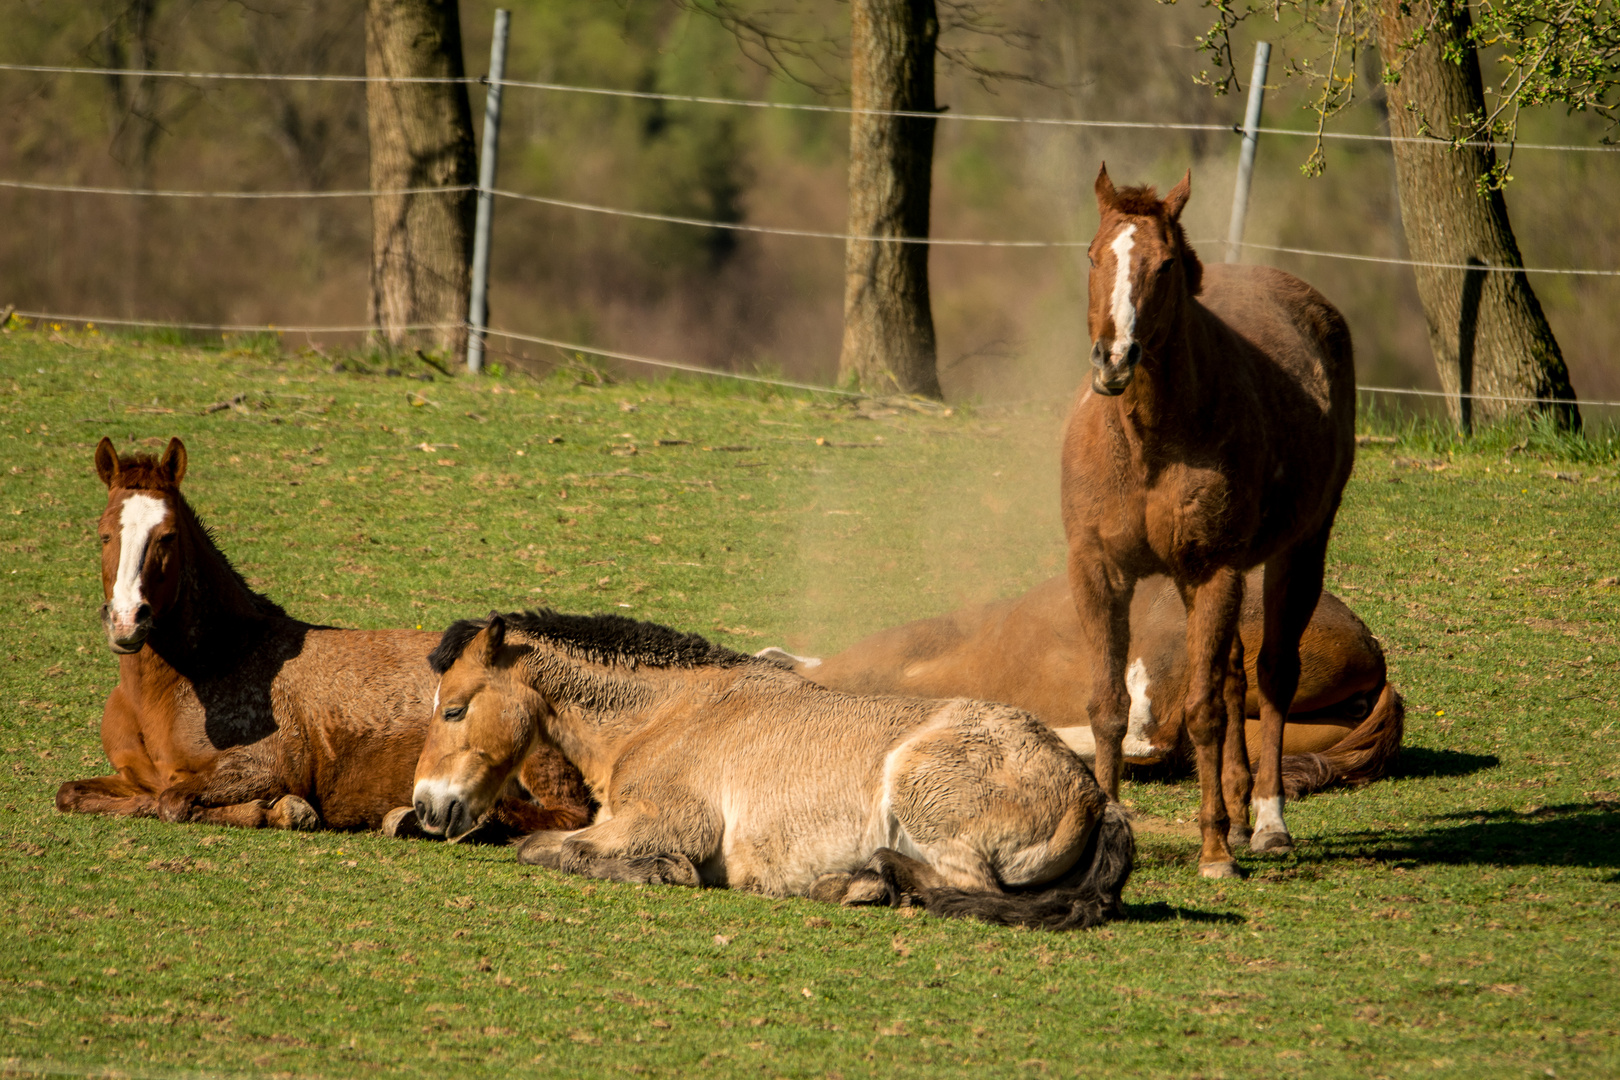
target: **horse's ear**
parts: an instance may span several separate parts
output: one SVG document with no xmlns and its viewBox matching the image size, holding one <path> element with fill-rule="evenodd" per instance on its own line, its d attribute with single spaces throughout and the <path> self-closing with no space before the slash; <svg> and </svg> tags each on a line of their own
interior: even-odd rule
<svg viewBox="0 0 1620 1080">
<path fill-rule="evenodd" d="M 1094 187 L 1100 212 L 1105 214 L 1116 204 L 1116 190 L 1107 172 L 1105 161 L 1101 166 Z"/>
<path fill-rule="evenodd" d="M 187 457 L 184 445 L 178 437 L 172 437 L 163 455 L 160 464 L 172 484 L 179 485 L 183 478 L 186 469 Z"/>
<path fill-rule="evenodd" d="M 499 612 L 492 611 L 485 627 L 474 640 L 477 658 L 482 666 L 493 666 L 500 649 L 504 644 L 506 625 L 504 619 Z"/>
<path fill-rule="evenodd" d="M 1190 167 L 1183 177 L 1168 194 L 1164 202 L 1166 213 L 1169 221 L 1176 223 L 1190 196 L 1191 176 Z"/>
<path fill-rule="evenodd" d="M 98 476 L 110 490 L 115 486 L 120 469 L 118 457 L 114 444 L 109 437 L 104 436 L 97 446 L 94 459 Z"/>
</svg>

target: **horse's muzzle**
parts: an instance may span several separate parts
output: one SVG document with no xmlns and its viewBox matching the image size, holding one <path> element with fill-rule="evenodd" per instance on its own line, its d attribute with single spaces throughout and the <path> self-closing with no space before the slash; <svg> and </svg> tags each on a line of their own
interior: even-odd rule
<svg viewBox="0 0 1620 1080">
<path fill-rule="evenodd" d="M 100 615 L 110 650 L 117 654 L 130 654 L 138 652 L 144 644 L 152 629 L 153 617 L 150 605 L 143 603 L 138 607 L 131 622 L 121 624 L 114 618 L 111 602 L 101 605 Z"/>
<path fill-rule="evenodd" d="M 1142 352 L 1140 345 L 1134 341 L 1130 343 L 1122 356 L 1115 357 L 1111 342 L 1106 344 L 1100 340 L 1094 343 L 1090 357 L 1094 369 L 1091 382 L 1092 390 L 1101 396 L 1117 396 L 1128 387 L 1141 360 Z"/>
<path fill-rule="evenodd" d="M 418 796 L 413 803 L 418 822 L 426 832 L 455 840 L 472 831 L 479 822 L 471 813 L 466 802 L 454 795 L 441 799 Z"/>
</svg>

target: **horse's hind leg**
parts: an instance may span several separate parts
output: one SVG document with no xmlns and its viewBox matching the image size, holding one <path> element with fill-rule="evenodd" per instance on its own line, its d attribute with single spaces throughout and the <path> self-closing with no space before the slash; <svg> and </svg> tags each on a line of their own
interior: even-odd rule
<svg viewBox="0 0 1620 1080">
<path fill-rule="evenodd" d="M 1201 876 L 1219 878 L 1238 876 L 1239 872 L 1228 843 L 1228 813 L 1222 774 L 1228 727 L 1226 683 L 1242 598 L 1243 574 L 1230 568 L 1221 568 L 1204 584 L 1182 590 L 1188 601 L 1187 639 L 1188 687 L 1185 709 L 1185 727 L 1193 744 L 1200 786 Z"/>
<path fill-rule="evenodd" d="M 1264 638 L 1257 664 L 1261 743 L 1254 785 L 1255 830 L 1251 843 L 1252 851 L 1284 854 L 1292 850 L 1293 842 L 1283 818 L 1282 754 L 1283 728 L 1299 682 L 1299 643 L 1320 598 L 1331 521 L 1319 533 L 1267 562 L 1264 577 Z"/>
<path fill-rule="evenodd" d="M 929 864 L 905 855 L 893 848 L 877 849 L 860 870 L 850 877 L 840 901 L 845 906 L 867 905 L 906 906 L 913 904 L 924 892 L 956 884 L 948 881 Z M 992 876 L 988 884 L 988 891 L 1000 891 Z M 985 889 L 984 882 L 975 882 L 977 889 Z"/>
<path fill-rule="evenodd" d="M 1223 753 L 1222 776 L 1223 790 L 1229 823 L 1228 844 L 1234 851 L 1248 846 L 1251 836 L 1249 817 L 1252 777 L 1246 740 L 1246 710 L 1247 680 L 1244 649 L 1241 635 L 1234 633 L 1224 690 L 1226 713 L 1226 735 Z"/>
</svg>

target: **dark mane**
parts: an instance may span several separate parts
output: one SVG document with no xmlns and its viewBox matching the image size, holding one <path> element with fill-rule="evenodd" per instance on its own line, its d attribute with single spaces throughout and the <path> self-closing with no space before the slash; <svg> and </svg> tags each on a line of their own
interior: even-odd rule
<svg viewBox="0 0 1620 1080">
<path fill-rule="evenodd" d="M 125 489 L 169 492 L 178 490 L 178 486 L 163 467 L 156 455 L 144 453 L 118 456 L 119 469 L 117 479 L 117 487 Z"/>
<path fill-rule="evenodd" d="M 753 658 L 711 642 L 699 635 L 685 633 L 660 624 L 639 621 L 615 614 L 578 615 L 564 614 L 548 608 L 501 615 L 509 629 L 551 642 L 590 662 L 631 666 L 667 667 L 730 666 L 751 662 Z M 468 642 L 488 625 L 489 619 L 460 620 L 449 627 L 428 659 L 434 672 L 443 675 L 467 647 Z"/>
<path fill-rule="evenodd" d="M 1158 197 L 1156 190 L 1151 184 L 1117 189 L 1115 196 L 1115 206 L 1121 214 L 1140 216 L 1163 217 L 1165 213 L 1163 200 Z M 1169 221 L 1168 226 L 1182 255 L 1184 278 L 1189 295 L 1196 296 L 1201 292 L 1203 266 L 1201 261 L 1188 242 L 1179 221 Z"/>
</svg>

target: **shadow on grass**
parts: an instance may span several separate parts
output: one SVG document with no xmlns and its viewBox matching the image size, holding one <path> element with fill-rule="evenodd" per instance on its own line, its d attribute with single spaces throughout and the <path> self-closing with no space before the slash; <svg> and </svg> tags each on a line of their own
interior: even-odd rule
<svg viewBox="0 0 1620 1080">
<path fill-rule="evenodd" d="M 1333 861 L 1357 858 L 1396 863 L 1509 866 L 1579 866 L 1600 869 L 1620 868 L 1620 803 L 1566 803 L 1541 807 L 1527 813 L 1505 810 L 1448 814 L 1430 818 L 1426 827 L 1392 835 L 1368 830 L 1324 837 L 1303 855 L 1302 861 Z M 1620 883 L 1620 873 L 1608 879 Z"/>
<path fill-rule="evenodd" d="M 1402 747 L 1387 775 L 1391 779 L 1459 777 L 1496 767 L 1500 764 L 1500 759 L 1494 755 L 1410 747 Z"/>
<path fill-rule="evenodd" d="M 1143 923 L 1175 922 L 1235 924 L 1247 921 L 1243 916 L 1228 912 L 1211 912 L 1179 907 L 1163 902 L 1144 904 L 1126 904 L 1123 921 Z"/>
</svg>

